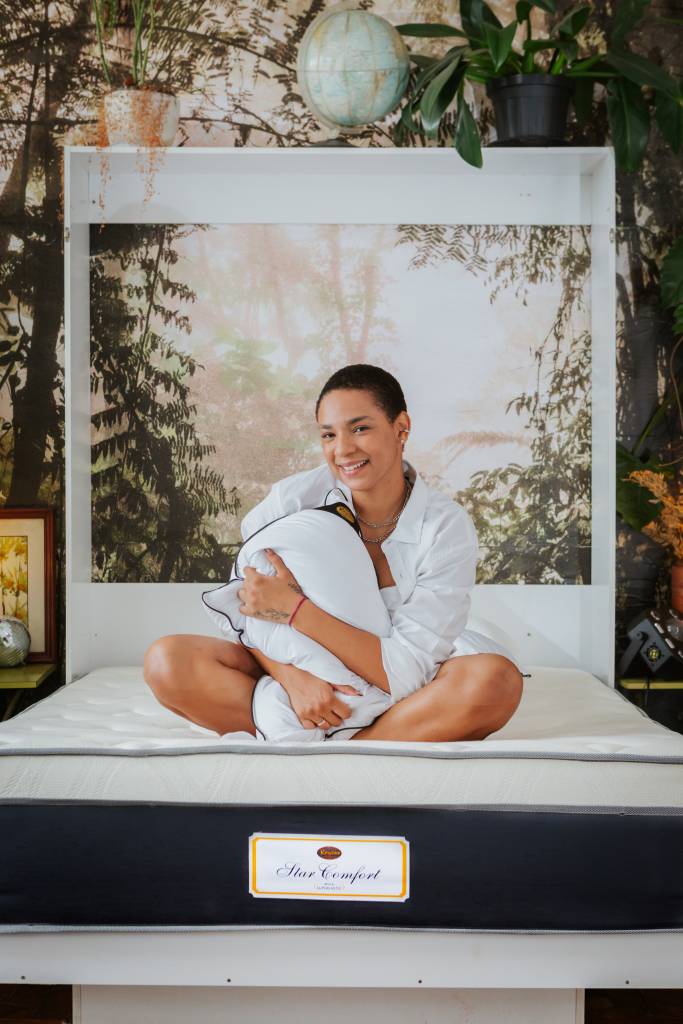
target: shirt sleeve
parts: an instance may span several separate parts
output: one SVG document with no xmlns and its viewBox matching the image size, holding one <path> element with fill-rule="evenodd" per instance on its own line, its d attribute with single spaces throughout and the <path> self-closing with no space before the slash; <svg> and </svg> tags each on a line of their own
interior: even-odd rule
<svg viewBox="0 0 683 1024">
<path fill-rule="evenodd" d="M 438 668 L 452 653 L 454 641 L 466 626 L 470 605 L 470 594 L 475 581 L 478 547 L 474 524 L 464 509 L 456 507 L 456 515 L 441 526 L 430 544 L 419 568 L 415 588 L 407 601 L 393 612 L 391 635 L 380 638 L 382 659 L 393 699 L 397 702 L 419 689 L 434 678 Z"/>
</svg>

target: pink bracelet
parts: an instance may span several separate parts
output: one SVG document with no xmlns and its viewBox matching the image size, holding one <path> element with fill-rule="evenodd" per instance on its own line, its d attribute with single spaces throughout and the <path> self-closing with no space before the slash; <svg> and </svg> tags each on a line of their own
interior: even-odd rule
<svg viewBox="0 0 683 1024">
<path fill-rule="evenodd" d="M 291 626 L 294 618 L 301 606 L 308 598 L 304 595 L 303 595 L 298 602 L 290 616 L 288 621 L 288 625 Z"/>
</svg>

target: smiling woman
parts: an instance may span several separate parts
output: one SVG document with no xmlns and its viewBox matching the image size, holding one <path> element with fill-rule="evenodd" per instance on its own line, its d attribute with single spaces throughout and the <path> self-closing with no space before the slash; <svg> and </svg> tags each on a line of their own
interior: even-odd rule
<svg viewBox="0 0 683 1024">
<path fill-rule="evenodd" d="M 478 554 L 475 529 L 466 510 L 427 485 L 402 455 L 411 424 L 401 386 L 391 374 L 376 366 L 357 364 L 338 370 L 324 385 L 315 408 L 325 462 L 316 469 L 281 479 L 241 523 L 245 540 L 273 520 L 322 505 L 330 489 L 338 487 L 361 524 L 361 537 L 392 623 L 388 636 L 379 636 L 339 618 L 307 598 L 286 563 L 275 553 L 268 556 L 275 575 L 246 571 L 238 595 L 242 615 L 282 625 L 313 640 L 364 681 L 389 695 L 392 706 L 354 734 L 355 738 L 430 741 L 481 739 L 505 725 L 521 701 L 522 675 L 506 651 L 489 638 L 465 629 Z M 295 665 L 274 661 L 256 647 L 245 649 L 228 618 L 223 640 L 194 636 L 168 636 L 155 642 L 145 656 L 145 678 L 162 705 L 220 734 L 238 731 L 258 735 L 251 710 L 266 681 L 271 699 L 283 702 L 293 711 L 302 728 L 335 732 L 351 715 L 350 707 L 338 696 L 350 688 L 325 681 Z M 328 580 L 333 595 L 336 579 Z"/>
</svg>

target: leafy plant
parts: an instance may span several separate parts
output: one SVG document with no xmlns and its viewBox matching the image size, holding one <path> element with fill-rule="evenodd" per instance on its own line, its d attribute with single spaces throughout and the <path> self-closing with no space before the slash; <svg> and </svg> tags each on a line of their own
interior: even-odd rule
<svg viewBox="0 0 683 1024">
<path fill-rule="evenodd" d="M 234 489 L 227 491 L 222 475 L 207 463 L 215 448 L 203 441 L 197 429 L 197 406 L 192 399 L 191 380 L 201 365 L 177 345 L 175 335 L 191 332 L 191 324 L 181 307 L 194 301 L 195 293 L 172 274 L 177 258 L 173 241 L 192 228 L 177 225 L 110 225 L 93 230 L 91 264 L 91 389 L 93 404 L 91 461 L 93 579 L 109 582 L 185 582 L 227 578 L 232 559 L 211 528 L 211 522 L 222 513 L 238 514 L 240 505 Z"/>
<path fill-rule="evenodd" d="M 584 227 L 485 225 L 400 225 L 401 244 L 409 246 L 414 252 L 409 264 L 416 269 L 458 262 L 474 276 L 485 275 L 492 304 L 507 293 L 526 306 L 529 291 L 540 285 L 561 285 L 561 293 L 548 334 L 533 351 L 536 379 L 504 407 L 513 424 L 506 437 L 487 430 L 445 437 L 440 446 L 444 468 L 432 473 L 427 481 L 438 488 L 448 484 L 443 470 L 457 459 L 465 443 L 468 448 L 485 448 L 521 437 L 530 455 L 529 465 L 507 460 L 503 465 L 472 474 L 467 485 L 451 495 L 473 516 L 482 552 L 477 574 L 478 583 L 589 583 L 591 578 L 591 348 L 589 335 L 577 325 L 584 317 L 591 263 L 589 233 Z"/>
<path fill-rule="evenodd" d="M 434 137 L 445 114 L 454 105 L 455 113 L 454 146 L 464 160 L 476 167 L 482 167 L 481 144 L 476 122 L 463 94 L 466 81 L 482 84 L 507 75 L 530 74 L 561 75 L 573 82 L 573 105 L 579 121 L 587 121 L 592 111 L 594 85 L 601 82 L 606 88 L 606 108 L 618 164 L 625 171 L 634 171 L 640 164 L 648 142 L 652 101 L 660 131 L 675 153 L 683 142 L 683 96 L 680 85 L 659 66 L 628 49 L 627 38 L 644 14 L 651 0 L 633 0 L 616 4 L 615 20 L 610 45 L 605 53 L 584 53 L 579 38 L 593 10 L 590 4 L 581 4 L 562 17 L 545 38 L 533 38 L 531 16 L 534 7 L 555 16 L 557 0 L 517 0 L 514 20 L 504 26 L 484 0 L 460 0 L 461 29 L 439 23 L 398 25 L 403 36 L 419 38 L 455 38 L 461 41 L 452 46 L 442 58 L 410 54 L 418 71 L 400 122 L 410 133 L 421 130 L 415 119 L 418 113 L 423 132 Z M 515 44 L 518 32 L 523 38 Z"/>
<path fill-rule="evenodd" d="M 647 470 L 640 470 L 632 473 L 631 478 L 648 490 L 655 497 L 653 502 L 659 509 L 657 514 L 642 530 L 661 546 L 671 549 L 675 560 L 683 560 L 683 488 L 679 482 L 674 482 L 674 487 L 672 491 L 664 474 Z"/>
<path fill-rule="evenodd" d="M 130 0 L 130 14 L 132 18 L 132 51 L 130 77 L 125 83 L 140 89 L 145 83 L 150 49 L 155 31 L 155 17 L 158 0 Z M 95 22 L 98 47 L 104 75 L 109 86 L 113 84 L 110 66 L 106 56 L 105 43 L 106 37 L 117 25 L 120 13 L 118 0 L 92 0 Z"/>
<path fill-rule="evenodd" d="M 683 454 L 668 464 L 656 458 L 645 456 L 645 445 L 648 438 L 667 416 L 671 408 L 675 406 L 683 438 L 683 371 L 677 370 L 676 363 L 677 356 L 683 342 L 683 235 L 671 248 L 662 262 L 660 285 L 662 305 L 672 310 L 675 341 L 669 359 L 670 380 L 664 395 L 645 426 L 632 450 L 628 451 L 622 444 L 617 444 L 617 510 L 626 523 L 641 531 L 661 514 L 662 505 L 658 500 L 652 501 L 651 489 L 644 486 L 644 478 L 637 475 L 641 471 L 670 475 L 673 467 L 683 459 Z"/>
</svg>

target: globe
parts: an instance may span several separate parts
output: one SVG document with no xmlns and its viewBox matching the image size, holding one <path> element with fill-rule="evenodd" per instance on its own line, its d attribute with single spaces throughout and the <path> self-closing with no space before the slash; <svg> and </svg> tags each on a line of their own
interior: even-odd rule
<svg viewBox="0 0 683 1024">
<path fill-rule="evenodd" d="M 329 127 L 351 128 L 371 123 L 384 117 L 397 106 L 408 84 L 410 58 L 401 36 L 391 24 L 377 15 L 345 5 L 339 5 L 320 14 L 309 26 L 300 45 L 297 66 L 297 78 L 304 100 L 318 121 Z"/>
</svg>

